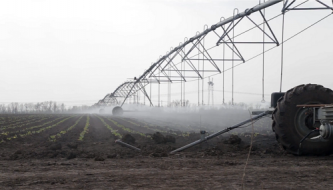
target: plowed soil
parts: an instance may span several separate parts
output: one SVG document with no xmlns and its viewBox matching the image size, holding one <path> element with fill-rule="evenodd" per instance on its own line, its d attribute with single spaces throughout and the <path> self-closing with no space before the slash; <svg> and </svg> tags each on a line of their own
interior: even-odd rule
<svg viewBox="0 0 333 190">
<path fill-rule="evenodd" d="M 55 115 L 0 115 L 1 124 L 0 133 L 16 130 L 1 128 L 5 126 L 15 126 L 15 122 L 29 121 L 30 123 L 18 129 L 27 129 L 60 118 L 50 124 L 32 129 L 36 131 L 53 125 L 68 117 L 72 117 L 55 126 L 46 129 L 39 133 L 32 133 L 26 136 L 20 137 L 24 132 L 18 131 L 15 138 L 8 139 L 9 135 L 3 134 L 0 137 L 0 189 L 333 189 L 333 156 L 318 157 L 304 156 L 296 156 L 285 153 L 277 143 L 273 133 L 266 130 L 256 130 L 252 133 L 252 127 L 246 129 L 228 133 L 181 152 L 169 155 L 170 151 L 199 139 L 198 126 L 194 128 L 180 124 L 184 127 L 177 129 L 176 123 L 159 121 L 128 117 L 115 117 L 107 115 Z M 119 137 L 103 124 L 101 117 L 112 129 L 123 136 L 128 134 L 136 140 L 130 144 L 142 150 L 138 152 L 115 143 Z M 169 134 L 176 142 L 158 142 L 154 140 L 157 131 L 165 137 Z M 86 125 L 89 116 L 89 125 L 83 139 L 78 140 Z M 257 129 L 268 123 L 258 123 L 253 128 Z M 207 126 L 207 130 L 216 131 L 217 128 Z M 42 121 L 33 123 L 44 117 L 49 117 Z M 77 125 L 68 130 L 68 129 L 78 121 Z M 253 134 L 252 145 L 251 147 L 251 138 Z M 107 119 L 114 120 L 116 124 Z M 51 138 L 54 134 L 57 138 Z M 196 125 L 194 121 L 191 125 Z"/>
</svg>

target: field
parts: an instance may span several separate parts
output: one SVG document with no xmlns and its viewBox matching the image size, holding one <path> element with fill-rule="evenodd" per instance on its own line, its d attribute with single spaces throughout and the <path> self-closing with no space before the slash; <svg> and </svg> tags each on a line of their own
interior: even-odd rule
<svg viewBox="0 0 333 190">
<path fill-rule="evenodd" d="M 241 129 L 235 130 L 192 148 L 172 155 L 167 154 L 172 150 L 199 139 L 199 130 L 206 130 L 209 134 L 218 131 L 249 117 L 247 112 L 229 111 L 227 115 L 209 114 L 170 113 L 126 114 L 122 117 L 96 114 L 38 114 L 0 115 L 0 189 L 140 189 L 309 189 L 333 189 L 333 174 L 332 170 L 333 161 L 331 156 L 319 157 L 299 157 L 285 153 L 276 142 L 274 136 L 270 129 L 270 122 L 268 118 Z M 122 139 L 141 149 L 140 153 L 114 143 L 116 139 Z M 158 142 L 157 133 L 173 138 L 176 142 Z M 135 142 L 131 142 L 127 134 L 135 138 Z"/>
</svg>

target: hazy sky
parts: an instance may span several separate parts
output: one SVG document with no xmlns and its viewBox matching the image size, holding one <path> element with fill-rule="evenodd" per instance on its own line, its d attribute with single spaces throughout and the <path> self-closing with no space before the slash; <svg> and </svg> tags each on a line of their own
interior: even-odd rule
<svg viewBox="0 0 333 190">
<path fill-rule="evenodd" d="M 184 41 L 184 37 L 191 37 L 198 31 L 202 31 L 205 24 L 212 25 L 218 22 L 221 16 L 229 17 L 236 6 L 241 11 L 256 5 L 259 1 L 199 0 L 94 0 L 50 0 L 46 1 L 38 0 L 0 1 L 0 103 L 23 102 L 54 101 L 63 102 L 69 105 L 92 104 L 111 92 L 126 79 L 141 75 L 151 64 L 173 47 Z M 286 46 L 286 66 L 284 91 L 301 83 L 318 83 L 333 88 L 333 81 L 331 83 L 333 31 L 333 15 Z M 261 93 L 260 59 L 252 65 L 237 68 L 238 74 L 234 90 L 241 92 Z M 286 34 L 290 36 L 295 32 L 313 23 L 329 13 L 329 11 L 318 11 L 309 13 L 294 13 L 290 16 L 286 16 Z M 268 65 L 266 94 L 278 90 L 279 78 L 279 49 L 266 57 L 274 58 L 275 62 Z M 235 101 L 261 101 L 260 95 L 250 97 L 240 94 Z M 216 102 L 221 101 L 219 92 L 222 88 L 218 77 L 214 79 L 216 92 Z M 278 14 L 281 9 L 279 4 L 272 11 Z M 230 91 L 230 85 L 225 89 Z M 324 1 L 331 5 L 331 1 Z M 278 26 L 274 27 L 280 30 Z"/>
</svg>

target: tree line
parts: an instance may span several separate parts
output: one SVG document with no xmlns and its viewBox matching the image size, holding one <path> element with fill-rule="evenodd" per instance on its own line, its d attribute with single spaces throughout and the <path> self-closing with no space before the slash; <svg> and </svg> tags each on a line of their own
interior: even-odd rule
<svg viewBox="0 0 333 190">
<path fill-rule="evenodd" d="M 29 103 L 22 103 L 14 102 L 7 104 L 0 104 L 0 113 L 5 114 L 13 114 L 34 113 L 66 113 L 77 112 L 86 111 L 90 109 L 92 107 L 88 106 L 76 106 L 68 107 L 63 103 L 59 103 L 52 101 L 43 101 L 45 102 Z"/>
</svg>

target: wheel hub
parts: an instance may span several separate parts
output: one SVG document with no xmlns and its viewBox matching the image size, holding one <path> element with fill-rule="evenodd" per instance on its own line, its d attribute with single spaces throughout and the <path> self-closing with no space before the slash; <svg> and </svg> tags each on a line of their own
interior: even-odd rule
<svg viewBox="0 0 333 190">
<path fill-rule="evenodd" d="M 301 136 L 305 136 L 306 135 L 311 131 L 319 127 L 320 126 L 320 122 L 315 121 L 313 108 L 300 108 L 297 112 L 295 118 L 295 126 L 297 131 Z M 310 136 L 315 136 L 319 134 L 314 134 Z"/>
</svg>

